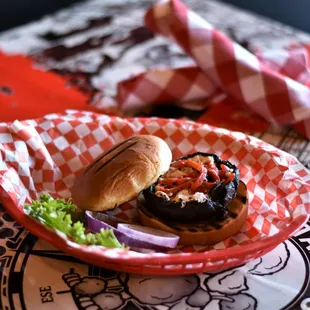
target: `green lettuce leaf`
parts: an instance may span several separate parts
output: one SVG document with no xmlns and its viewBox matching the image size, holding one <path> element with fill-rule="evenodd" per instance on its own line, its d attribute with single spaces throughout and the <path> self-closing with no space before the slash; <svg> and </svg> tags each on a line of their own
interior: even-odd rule
<svg viewBox="0 0 310 310">
<path fill-rule="evenodd" d="M 119 243 L 112 230 L 106 229 L 107 230 L 102 229 L 97 233 L 85 233 L 85 227 L 82 221 L 73 221 L 71 217 L 77 217 L 75 213 L 77 207 L 73 204 L 71 200 L 66 201 L 62 199 L 54 199 L 48 194 L 41 194 L 39 200 L 33 200 L 31 205 L 26 204 L 24 208 L 28 215 L 50 228 L 62 232 L 75 242 L 79 244 L 103 246 L 109 248 L 126 248 Z"/>
</svg>

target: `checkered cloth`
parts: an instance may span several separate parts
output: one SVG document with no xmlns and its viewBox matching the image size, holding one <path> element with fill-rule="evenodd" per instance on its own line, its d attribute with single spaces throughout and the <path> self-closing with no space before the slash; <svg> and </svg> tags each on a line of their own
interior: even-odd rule
<svg viewBox="0 0 310 310">
<path fill-rule="evenodd" d="M 272 51 L 255 55 L 242 47 L 217 30 L 178 0 L 169 0 L 157 4 L 148 10 L 145 17 L 145 23 L 152 31 L 170 38 L 182 47 L 186 53 L 192 57 L 196 63 L 196 67 L 161 70 L 152 70 L 141 74 L 131 79 L 120 82 L 118 86 L 118 101 L 123 109 L 127 110 L 152 103 L 163 103 L 168 101 L 183 102 L 209 97 L 208 103 L 218 102 L 219 94 L 223 93 L 233 99 L 228 102 L 232 102 L 236 108 L 240 108 L 254 112 L 271 123 L 292 126 L 298 131 L 310 139 L 310 88 L 310 72 L 307 66 L 308 54 L 306 49 L 299 48 L 295 50 L 279 51 Z M 201 109 L 206 106 L 202 105 Z"/>
</svg>

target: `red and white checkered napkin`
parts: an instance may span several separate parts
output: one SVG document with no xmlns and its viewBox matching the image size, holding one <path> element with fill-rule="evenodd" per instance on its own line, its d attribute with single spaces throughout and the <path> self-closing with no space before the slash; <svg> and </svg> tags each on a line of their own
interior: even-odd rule
<svg viewBox="0 0 310 310">
<path fill-rule="evenodd" d="M 0 201 L 10 198 L 14 203 L 14 207 L 22 214 L 24 202 L 37 198 L 39 193 L 48 192 L 55 196 L 70 198 L 70 189 L 77 174 L 101 153 L 122 140 L 136 134 L 152 134 L 163 138 L 171 148 L 174 158 L 196 151 L 219 153 L 223 159 L 229 160 L 240 168 L 241 178 L 247 185 L 249 192 L 249 214 L 246 224 L 238 234 L 214 246 L 215 249 L 221 249 L 257 241 L 267 235 L 273 235 L 299 215 L 310 213 L 310 176 L 307 170 L 292 156 L 258 139 L 243 134 L 188 121 L 151 118 L 141 118 L 125 119 L 96 114 L 90 112 L 68 111 L 64 114 L 52 114 L 39 119 L 28 121 L 17 121 L 13 123 L 0 125 Z M 113 213 L 124 219 L 136 217 L 135 203 L 131 202 L 116 209 Z M 202 247 L 181 247 L 176 251 L 183 252 L 204 251 Z"/>
<path fill-rule="evenodd" d="M 287 51 L 272 51 L 254 55 L 215 29 L 206 21 L 190 10 L 178 0 L 169 0 L 158 3 L 148 11 L 145 17 L 145 23 L 152 31 L 170 38 L 182 47 L 187 54 L 191 56 L 196 63 L 198 67 L 172 69 L 160 71 L 156 70 L 143 73 L 132 79 L 120 82 L 118 86 L 118 102 L 125 109 L 150 103 L 170 101 L 185 101 L 208 97 L 212 100 L 221 92 L 233 98 L 236 107 L 253 111 L 268 121 L 284 125 L 290 125 L 310 139 L 310 88 L 308 87 L 310 79 L 310 71 L 307 67 L 308 53 L 306 49 L 299 49 Z"/>
</svg>

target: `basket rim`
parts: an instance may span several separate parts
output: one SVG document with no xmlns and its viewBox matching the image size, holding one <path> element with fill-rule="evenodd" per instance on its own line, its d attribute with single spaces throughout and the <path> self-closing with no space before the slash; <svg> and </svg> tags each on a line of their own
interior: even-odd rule
<svg viewBox="0 0 310 310">
<path fill-rule="evenodd" d="M 92 246 L 85 245 L 76 247 L 67 243 L 65 239 L 58 235 L 56 232 L 49 229 L 39 222 L 30 217 L 14 204 L 13 200 L 7 195 L 2 196 L 2 204 L 9 214 L 20 224 L 31 233 L 55 246 L 57 248 L 84 261 L 97 262 L 98 266 L 103 259 L 108 263 L 112 263 L 128 264 L 133 266 L 154 265 L 163 265 L 192 264 L 206 262 L 212 263 L 220 261 L 226 261 L 235 258 L 241 258 L 245 261 L 247 256 L 259 252 L 264 252 L 264 249 L 274 247 L 288 239 L 308 221 L 310 215 L 304 214 L 299 216 L 294 219 L 283 229 L 271 236 L 268 236 L 252 243 L 236 247 L 218 250 L 214 250 L 195 253 L 179 253 L 173 254 L 157 253 L 152 255 L 139 253 L 141 255 L 129 257 L 126 254 L 131 250 L 112 249 L 101 247 L 102 251 L 95 251 L 93 252 L 89 250 Z M 107 254 L 106 251 L 117 251 L 119 257 L 112 257 Z"/>
</svg>

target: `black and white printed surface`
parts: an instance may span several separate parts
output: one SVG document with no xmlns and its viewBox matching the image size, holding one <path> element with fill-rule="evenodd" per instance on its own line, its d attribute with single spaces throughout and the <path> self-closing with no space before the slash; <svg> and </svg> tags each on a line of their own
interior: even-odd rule
<svg viewBox="0 0 310 310">
<path fill-rule="evenodd" d="M 266 256 L 240 267 L 216 273 L 171 277 L 137 276 L 106 270 L 87 264 L 65 254 L 27 232 L 16 223 L 1 208 L 0 231 L 0 310 L 18 309 L 41 310 L 84 309 L 90 310 L 103 309 L 121 309 L 196 310 L 200 309 L 213 310 L 247 310 L 310 309 L 309 265 L 310 253 L 310 225 L 306 225 L 295 237 L 280 245 Z M 150 68 L 183 65 L 192 62 L 178 47 L 162 38 L 156 37 L 143 27 L 143 15 L 146 8 L 154 1 L 148 0 L 115 1 L 109 0 L 89 0 L 33 23 L 0 34 L 0 48 L 7 53 L 20 53 L 33 56 L 42 56 L 43 61 L 42 65 L 61 74 L 75 74 L 83 70 L 83 81 L 91 88 L 100 89 L 104 83 L 106 94 L 114 94 L 116 82 L 131 74 Z M 233 35 L 241 42 L 264 49 L 285 47 L 293 41 L 298 42 L 310 42 L 310 36 L 280 24 L 240 11 L 216 1 L 202 1 L 186 0 L 185 3 L 204 17 L 220 30 Z M 310 162 L 310 143 L 292 131 L 276 128 L 264 133 L 258 137 L 296 156 L 307 166 Z"/>
</svg>

